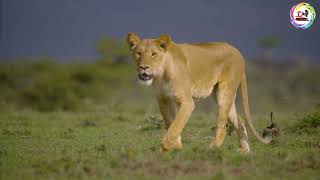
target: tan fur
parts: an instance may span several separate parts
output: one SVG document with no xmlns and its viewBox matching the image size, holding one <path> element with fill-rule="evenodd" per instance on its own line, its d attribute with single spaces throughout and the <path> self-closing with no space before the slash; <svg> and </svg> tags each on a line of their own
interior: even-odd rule
<svg viewBox="0 0 320 180">
<path fill-rule="evenodd" d="M 134 62 L 137 66 L 137 70 L 139 75 L 146 73 L 148 78 L 152 76 L 151 80 L 140 80 L 144 84 L 152 86 L 156 93 L 159 107 L 167 128 L 167 131 L 161 143 L 161 149 L 165 150 L 178 148 L 182 148 L 181 139 L 180 135 L 194 108 L 194 98 L 204 98 L 214 94 L 218 106 L 217 117 L 217 131 L 210 145 L 211 149 L 220 147 L 224 140 L 226 132 L 226 124 L 228 120 L 235 125 L 239 139 L 241 152 L 250 152 L 246 128 L 242 122 L 238 118 L 235 105 L 235 96 L 238 88 L 240 87 L 242 97 L 247 121 L 254 133 L 262 142 L 267 143 L 263 138 L 261 138 L 252 125 L 250 114 L 248 107 L 248 101 L 245 72 L 245 64 L 244 59 L 239 51 L 228 43 L 220 42 L 189 44 L 182 44 L 174 43 L 168 35 L 162 35 L 158 38 L 154 39 L 140 39 L 135 33 L 128 33 L 127 40 L 131 50 Z"/>
</svg>

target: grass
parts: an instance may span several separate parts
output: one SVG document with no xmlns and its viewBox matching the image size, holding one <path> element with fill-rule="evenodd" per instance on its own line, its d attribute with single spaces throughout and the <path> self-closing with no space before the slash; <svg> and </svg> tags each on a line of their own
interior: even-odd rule
<svg viewBox="0 0 320 180">
<path fill-rule="evenodd" d="M 107 179 L 111 178 L 118 179 L 196 179 L 200 176 L 205 179 L 312 179 L 319 179 L 320 161 L 320 127 L 311 127 L 314 131 L 300 132 L 295 131 L 293 127 L 306 122 L 301 118 L 296 118 L 291 115 L 278 115 L 277 119 L 283 129 L 283 135 L 268 146 L 258 142 L 253 136 L 249 136 L 252 153 L 248 155 L 241 155 L 235 151 L 238 145 L 235 133 L 227 137 L 221 149 L 213 151 L 208 148 L 212 135 L 211 128 L 214 124 L 214 113 L 206 114 L 200 111 L 196 111 L 189 121 L 182 134 L 183 149 L 171 151 L 161 154 L 159 150 L 159 145 L 162 135 L 166 132 L 157 117 L 145 118 L 144 107 L 134 106 L 128 111 L 124 112 L 121 110 L 129 105 L 123 104 L 98 108 L 94 111 L 72 112 L 59 111 L 55 112 L 40 112 L 32 110 L 6 110 L 1 112 L 0 125 L 0 179 L 46 179 L 50 178 L 57 179 Z M 256 115 L 255 125 L 261 130 L 267 122 L 267 117 Z"/>
<path fill-rule="evenodd" d="M 247 68 L 250 105 L 257 129 L 262 130 L 269 122 L 268 114 L 274 110 L 276 121 L 282 129 L 282 136 L 269 145 L 260 144 L 249 132 L 249 137 L 252 153 L 248 155 L 237 154 L 238 141 L 235 132 L 227 137 L 221 149 L 213 151 L 208 148 L 213 134 L 212 129 L 215 124 L 215 107 L 212 99 L 196 102 L 196 110 L 187 124 L 182 134 L 183 149 L 171 151 L 161 154 L 159 150 L 160 141 L 165 132 L 164 127 L 155 102 L 151 101 L 152 96 L 149 89 L 138 86 L 135 81 L 136 75 L 131 65 L 100 61 L 93 63 L 78 63 L 62 64 L 42 60 L 29 63 L 0 64 L 0 179 L 194 179 L 263 179 L 320 179 L 320 109 L 311 112 L 310 107 L 319 104 L 320 87 L 318 81 L 319 67 L 286 67 L 269 64 L 268 66 L 257 63 L 249 63 Z"/>
</svg>

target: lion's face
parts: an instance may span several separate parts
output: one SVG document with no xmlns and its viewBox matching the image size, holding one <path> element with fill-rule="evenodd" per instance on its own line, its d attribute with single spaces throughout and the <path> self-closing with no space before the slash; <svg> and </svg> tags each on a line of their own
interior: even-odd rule
<svg viewBox="0 0 320 180">
<path fill-rule="evenodd" d="M 137 69 L 138 77 L 140 83 L 146 85 L 151 85 L 155 77 L 156 78 L 162 76 L 163 72 L 163 68 L 165 59 L 164 57 L 166 52 L 166 49 L 169 44 L 170 39 L 167 35 L 163 35 L 156 39 L 146 39 L 142 40 L 136 35 L 130 32 L 127 37 L 127 43 L 128 43 L 132 53 L 132 58 Z"/>
</svg>

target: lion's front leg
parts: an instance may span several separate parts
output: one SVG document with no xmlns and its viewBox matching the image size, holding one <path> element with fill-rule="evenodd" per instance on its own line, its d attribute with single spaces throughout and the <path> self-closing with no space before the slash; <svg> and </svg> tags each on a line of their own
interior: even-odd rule
<svg viewBox="0 0 320 180">
<path fill-rule="evenodd" d="M 174 120 L 175 117 L 177 113 L 177 105 L 175 101 L 173 99 L 161 96 L 158 96 L 157 98 L 160 111 L 164 121 L 166 128 L 166 129 L 170 129 L 169 128 L 171 124 Z"/>
<path fill-rule="evenodd" d="M 194 108 L 194 103 L 192 99 L 192 98 L 188 99 L 184 99 L 180 101 L 177 102 L 180 106 L 177 114 L 174 120 L 170 126 L 163 139 L 161 145 L 161 150 L 177 149 L 181 149 L 182 148 L 181 139 L 180 135 L 182 131 Z"/>
</svg>

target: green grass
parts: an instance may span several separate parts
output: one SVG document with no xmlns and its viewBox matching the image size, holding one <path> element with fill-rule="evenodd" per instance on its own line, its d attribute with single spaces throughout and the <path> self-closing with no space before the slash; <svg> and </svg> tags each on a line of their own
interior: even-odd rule
<svg viewBox="0 0 320 180">
<path fill-rule="evenodd" d="M 235 133 L 227 137 L 221 149 L 213 151 L 208 148 L 213 134 L 211 129 L 215 124 L 215 106 L 212 99 L 196 102 L 196 110 L 187 124 L 182 134 L 183 149 L 160 154 L 159 149 L 160 142 L 165 132 L 156 103 L 151 100 L 152 94 L 150 88 L 144 88 L 136 84 L 136 72 L 131 65 L 106 62 L 58 64 L 54 62 L 41 60 L 29 63 L 0 64 L 0 179 L 162 179 L 200 179 L 236 179 L 320 179 L 320 110 L 314 112 L 309 108 L 320 103 L 319 67 L 279 67 L 275 65 L 264 66 L 258 63 L 248 63 L 247 71 L 250 106 L 257 129 L 261 130 L 269 124 L 269 111 L 275 112 L 275 119 L 282 129 L 282 136 L 269 145 L 262 145 L 248 132 L 252 154 L 242 155 L 236 152 L 238 141 Z"/>
<path fill-rule="evenodd" d="M 214 113 L 205 113 L 197 110 L 192 116 L 182 134 L 183 149 L 171 151 L 161 154 L 159 150 L 159 143 L 165 131 L 158 117 L 145 118 L 144 106 L 136 106 L 132 105 L 130 110 L 122 111 L 131 105 L 119 104 L 115 106 L 98 107 L 94 110 L 79 112 L 68 112 L 60 111 L 47 113 L 30 110 L 6 110 L 1 112 L 0 123 L 0 179 L 107 179 L 111 178 L 118 179 L 161 179 L 165 178 L 188 179 L 198 179 L 199 175 L 205 179 L 314 179 L 320 179 L 320 127 L 310 127 L 312 131 L 298 131 L 292 127 L 298 126 L 306 121 L 301 118 L 296 118 L 289 114 L 285 115 L 279 114 L 276 119 L 282 128 L 282 136 L 269 145 L 260 144 L 250 133 L 250 142 L 252 153 L 248 155 L 242 155 L 236 152 L 238 145 L 235 133 L 227 137 L 221 149 L 213 151 L 208 148 L 212 135 L 211 127 L 215 124 Z M 268 122 L 268 118 L 261 115 L 255 115 L 255 125 L 261 130 Z"/>
</svg>

